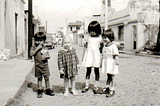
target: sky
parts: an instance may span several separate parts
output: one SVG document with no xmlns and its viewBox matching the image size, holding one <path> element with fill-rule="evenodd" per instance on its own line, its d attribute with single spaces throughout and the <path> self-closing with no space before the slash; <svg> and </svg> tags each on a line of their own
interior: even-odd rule
<svg viewBox="0 0 160 106">
<path fill-rule="evenodd" d="M 46 25 L 46 20 L 47 22 L 47 32 L 53 33 L 53 32 L 57 31 L 57 29 L 61 27 L 65 27 L 67 22 L 76 22 L 74 21 L 79 20 L 83 21 L 83 18 L 86 17 L 91 16 L 94 14 L 101 14 L 102 9 L 101 4 L 101 0 L 32 0 L 34 1 L 33 5 L 34 10 L 33 10 L 36 15 L 39 15 L 40 19 L 41 19 L 42 25 Z M 117 7 L 114 9 L 117 11 L 125 7 L 128 1 L 129 0 L 112 0 L 113 4 L 114 3 L 113 7 Z"/>
</svg>

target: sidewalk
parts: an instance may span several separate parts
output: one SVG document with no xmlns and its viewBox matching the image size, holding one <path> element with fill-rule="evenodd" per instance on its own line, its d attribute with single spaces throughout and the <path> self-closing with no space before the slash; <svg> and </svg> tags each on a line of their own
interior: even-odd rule
<svg viewBox="0 0 160 106">
<path fill-rule="evenodd" d="M 23 91 L 24 85 L 27 85 L 25 84 L 24 84 L 27 77 L 33 68 L 34 64 L 34 63 L 28 60 L 12 59 L 9 60 L 4 62 L 0 62 L 0 106 L 2 106 L 6 105 L 7 102 L 11 102 L 13 98 L 21 92 Z"/>
<path fill-rule="evenodd" d="M 134 55 L 141 56 L 152 57 L 156 58 L 160 58 L 160 55 L 156 55 L 148 53 L 144 51 L 139 52 L 141 53 L 136 53 L 132 51 L 129 51 L 119 50 L 119 53 L 126 54 Z"/>
</svg>

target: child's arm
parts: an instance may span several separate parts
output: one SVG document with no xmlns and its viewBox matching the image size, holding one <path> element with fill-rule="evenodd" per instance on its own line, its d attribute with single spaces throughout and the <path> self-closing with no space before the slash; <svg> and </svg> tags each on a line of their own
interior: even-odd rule
<svg viewBox="0 0 160 106">
<path fill-rule="evenodd" d="M 118 49 L 116 45 L 113 45 L 113 50 L 114 58 L 117 66 L 118 64 L 119 66 L 118 58 L 119 60 L 119 54 Z"/>
<path fill-rule="evenodd" d="M 75 57 L 75 58 L 77 65 L 78 70 L 80 67 L 79 63 L 79 59 L 76 53 L 76 50 L 74 48 L 73 54 Z"/>
<path fill-rule="evenodd" d="M 117 55 L 115 55 L 115 59 L 116 65 L 119 65 L 118 58 L 119 60 L 119 56 Z"/>
<path fill-rule="evenodd" d="M 33 56 L 36 54 L 39 49 L 42 49 L 42 45 L 37 46 L 39 47 L 34 47 L 32 46 L 31 48 L 30 55 Z"/>
</svg>

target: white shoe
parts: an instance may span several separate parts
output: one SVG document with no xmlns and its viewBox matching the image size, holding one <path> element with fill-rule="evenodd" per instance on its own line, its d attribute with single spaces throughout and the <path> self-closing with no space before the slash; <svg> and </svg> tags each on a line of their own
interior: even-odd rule
<svg viewBox="0 0 160 106">
<path fill-rule="evenodd" d="M 74 96 L 78 95 L 78 92 L 75 90 L 72 91 L 72 92 Z"/>
<path fill-rule="evenodd" d="M 66 96 L 69 96 L 69 92 L 65 92 L 64 95 L 64 96 L 68 97 Z"/>
</svg>

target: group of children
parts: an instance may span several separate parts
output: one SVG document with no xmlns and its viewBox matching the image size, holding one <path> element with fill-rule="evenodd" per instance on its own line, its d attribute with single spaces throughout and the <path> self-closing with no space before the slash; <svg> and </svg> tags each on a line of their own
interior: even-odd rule
<svg viewBox="0 0 160 106">
<path fill-rule="evenodd" d="M 118 74 L 118 58 L 119 54 L 117 46 L 113 43 L 112 42 L 114 39 L 114 32 L 110 29 L 109 29 L 105 31 L 101 34 L 101 28 L 100 24 L 96 21 L 92 21 L 88 26 L 88 31 L 90 35 L 87 38 L 85 45 L 85 50 L 82 62 L 82 66 L 86 67 L 86 75 L 85 80 L 86 78 L 85 86 L 82 90 L 82 94 L 86 92 L 91 88 L 89 87 L 90 75 L 93 67 L 94 70 L 95 76 L 95 81 L 94 88 L 93 90 L 94 94 L 105 93 L 107 98 L 108 97 L 113 96 L 115 92 L 115 75 Z M 69 80 L 70 80 L 72 91 L 70 92 L 74 95 L 78 95 L 78 94 L 75 87 L 75 77 L 78 73 L 78 69 L 80 68 L 79 60 L 77 56 L 76 51 L 72 46 L 72 39 L 69 37 L 65 37 L 63 43 L 63 49 L 58 51 L 58 67 L 60 75 L 61 76 L 59 77 L 64 79 L 64 86 L 65 90 L 64 92 L 64 96 L 68 96 L 69 94 L 69 89 L 68 91 L 69 84 Z M 35 77 L 37 77 L 38 81 L 38 86 L 37 97 L 41 99 L 43 91 L 42 83 L 42 79 L 44 76 L 46 88 L 46 94 L 51 96 L 55 95 L 53 90 L 50 89 L 49 76 L 50 75 L 48 67 L 48 60 L 50 57 L 48 52 L 44 46 L 43 45 L 44 40 L 45 41 L 46 37 L 44 33 L 43 32 L 39 32 L 34 35 L 35 42 L 35 44 L 36 45 L 32 46 L 30 54 L 32 56 L 34 56 L 35 62 Z M 100 75 L 99 70 L 102 65 L 102 70 L 103 74 L 105 72 L 107 76 L 106 85 L 103 90 L 103 92 L 99 92 L 98 83 L 99 83 Z"/>
</svg>

